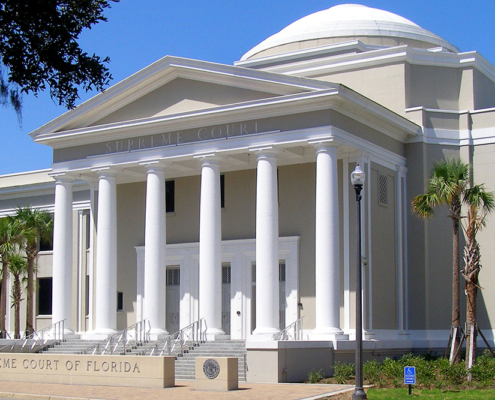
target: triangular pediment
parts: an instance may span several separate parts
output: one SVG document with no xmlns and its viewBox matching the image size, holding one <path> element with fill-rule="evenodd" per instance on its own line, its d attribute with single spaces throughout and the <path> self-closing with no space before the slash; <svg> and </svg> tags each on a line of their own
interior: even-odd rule
<svg viewBox="0 0 495 400">
<path fill-rule="evenodd" d="M 277 94 L 233 86 L 182 78 L 177 78 L 160 87 L 117 110 L 91 124 L 93 126 L 127 121 L 196 111 L 225 105 L 270 98 L 277 96 Z"/>
<path fill-rule="evenodd" d="M 34 140 L 38 141 L 41 137 L 62 135 L 68 131 L 112 124 L 124 124 L 128 121 L 153 119 L 231 105 L 262 100 L 276 97 L 310 92 L 332 88 L 333 84 L 316 80 L 290 76 L 238 67 L 167 56 L 115 85 L 31 133 Z"/>
</svg>

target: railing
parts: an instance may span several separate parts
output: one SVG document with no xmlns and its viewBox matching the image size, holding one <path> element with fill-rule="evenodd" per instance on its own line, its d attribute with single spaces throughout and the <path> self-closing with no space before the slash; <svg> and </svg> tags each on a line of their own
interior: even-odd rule
<svg viewBox="0 0 495 400">
<path fill-rule="evenodd" d="M 26 348 L 30 353 L 36 346 L 44 346 L 51 339 L 56 345 L 65 340 L 64 331 L 65 322 L 66 318 L 41 330 L 33 332 L 31 335 L 26 336 L 24 341 L 21 347 L 21 353 Z M 32 341 L 32 343 L 29 342 Z"/>
<path fill-rule="evenodd" d="M 157 344 L 151 351 L 150 355 L 160 355 L 175 356 L 182 355 L 187 348 L 197 346 L 201 343 L 206 341 L 206 331 L 207 327 L 205 319 L 200 319 L 182 329 L 166 338 L 162 346 L 157 343 Z"/>
<path fill-rule="evenodd" d="M 303 340 L 303 317 L 302 317 L 279 332 L 273 335 L 273 340 Z"/>
<path fill-rule="evenodd" d="M 149 341 L 150 337 L 150 325 L 149 321 L 145 319 L 129 327 L 124 330 L 101 341 L 97 344 L 82 351 L 82 354 L 91 354 L 93 355 L 98 354 L 102 355 L 107 354 L 126 354 L 129 350 Z"/>
</svg>

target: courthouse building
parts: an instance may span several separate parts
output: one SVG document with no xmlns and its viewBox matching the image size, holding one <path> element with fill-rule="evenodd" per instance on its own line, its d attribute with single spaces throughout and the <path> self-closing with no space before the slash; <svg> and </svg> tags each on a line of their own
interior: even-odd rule
<svg viewBox="0 0 495 400">
<path fill-rule="evenodd" d="M 320 347 L 351 352 L 354 345 L 356 250 L 356 201 L 349 175 L 358 163 L 366 174 L 362 205 L 362 250 L 365 349 L 446 348 L 451 321 L 452 223 L 446 210 L 438 209 L 435 218 L 425 222 L 410 214 L 411 198 L 424 192 L 434 161 L 456 157 L 473 164 L 474 180 L 495 192 L 495 67 L 476 51 L 462 52 L 454 45 L 398 15 L 360 5 L 340 5 L 304 17 L 252 48 L 234 66 L 166 56 L 31 133 L 34 142 L 53 147 L 53 164 L 49 170 L 0 176 L 0 215 L 14 214 L 16 207 L 29 205 L 54 212 L 54 248 L 42 249 L 39 259 L 36 328 L 41 328 L 65 319 L 65 331 L 85 337 L 104 337 L 146 318 L 150 324 L 152 337 L 163 337 L 204 317 L 209 338 L 247 339 L 248 355 L 270 350 L 282 357 L 283 349 L 318 354 Z M 495 277 L 495 224 L 492 217 L 479 235 L 483 264 L 480 286 L 488 288 Z M 482 290 L 479 296 L 479 325 L 491 341 L 495 314 L 495 291 Z M 280 344 L 273 335 L 303 317 L 303 341 Z M 267 366 L 281 362 L 264 359 Z"/>
</svg>

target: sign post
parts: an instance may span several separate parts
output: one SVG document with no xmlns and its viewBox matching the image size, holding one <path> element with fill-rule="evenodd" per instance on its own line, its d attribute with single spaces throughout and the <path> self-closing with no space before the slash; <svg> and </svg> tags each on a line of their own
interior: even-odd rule
<svg viewBox="0 0 495 400">
<path fill-rule="evenodd" d="M 412 385 L 416 385 L 416 371 L 414 366 L 405 366 L 404 369 L 404 384 L 409 385 L 409 395 L 413 394 L 412 393 Z"/>
</svg>

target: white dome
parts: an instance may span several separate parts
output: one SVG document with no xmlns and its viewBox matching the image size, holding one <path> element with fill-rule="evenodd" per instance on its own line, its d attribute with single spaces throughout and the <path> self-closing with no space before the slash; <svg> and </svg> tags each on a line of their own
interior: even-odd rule
<svg viewBox="0 0 495 400">
<path fill-rule="evenodd" d="M 386 37 L 408 39 L 431 44 L 431 47 L 441 46 L 454 52 L 460 52 L 457 48 L 438 36 L 424 29 L 407 19 L 390 12 L 355 4 L 344 4 L 311 14 L 298 20 L 254 47 L 243 56 L 241 60 L 246 60 L 263 51 L 271 48 L 292 43 L 318 39 L 342 37 L 346 38 L 371 36 L 372 37 Z"/>
</svg>

